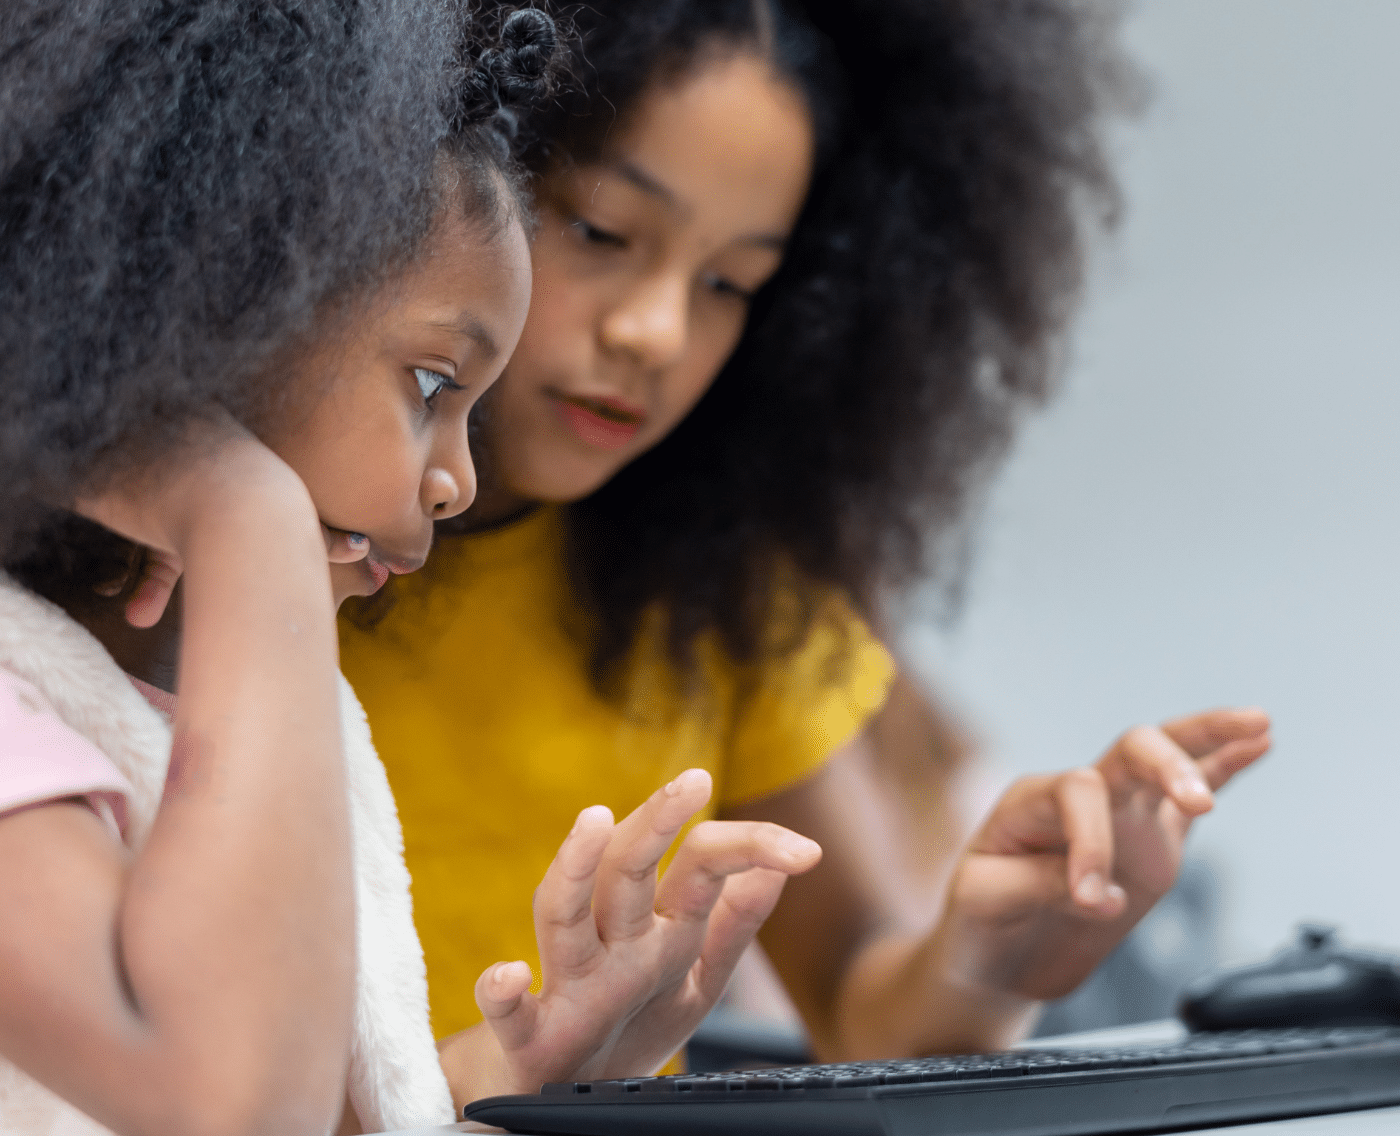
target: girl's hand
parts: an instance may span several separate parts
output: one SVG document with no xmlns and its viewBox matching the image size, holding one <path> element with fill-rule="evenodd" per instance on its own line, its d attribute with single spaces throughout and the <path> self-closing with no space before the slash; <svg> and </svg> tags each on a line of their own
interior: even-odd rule
<svg viewBox="0 0 1400 1136">
<path fill-rule="evenodd" d="M 1159 728 L 1139 727 L 1124 734 L 1096 765 L 1049 776 L 1026 777 L 1013 784 L 967 848 L 952 880 L 946 913 L 934 939 L 957 984 L 1030 1000 L 1056 998 L 1075 988 L 1173 884 L 1191 821 L 1213 808 L 1213 793 L 1264 754 L 1271 745 L 1268 716 L 1259 709 L 1225 709 L 1174 720 Z"/>
<path fill-rule="evenodd" d="M 300 494 L 305 492 L 294 472 L 266 446 L 232 420 L 197 426 L 188 442 L 183 465 L 145 474 L 103 493 L 78 500 L 74 511 L 145 547 L 147 553 L 140 578 L 127 601 L 124 614 L 127 622 L 138 630 L 155 626 L 162 618 L 185 567 L 178 546 L 200 510 L 217 509 L 220 494 L 229 490 L 229 467 L 240 469 L 251 492 L 270 481 L 293 479 Z M 369 553 L 369 540 L 319 525 L 329 563 L 354 563 Z M 118 581 L 112 595 L 126 589 L 127 581 Z"/>
<path fill-rule="evenodd" d="M 771 823 L 703 821 L 687 835 L 658 885 L 657 866 L 681 828 L 709 799 L 712 781 L 704 770 L 689 770 L 661 790 L 617 825 L 603 806 L 583 810 L 535 894 L 534 911 L 543 974 L 540 995 L 530 994 L 531 972 L 526 962 L 497 963 L 477 983 L 477 1000 L 487 1021 L 441 1043 L 442 1060 L 459 1106 L 486 1094 L 537 1092 L 544 1082 L 649 1075 L 679 1047 L 721 995 L 734 965 L 778 899 L 787 877 L 811 869 L 821 856 L 816 843 Z"/>
<path fill-rule="evenodd" d="M 73 510 L 144 547 L 147 553 L 141 577 L 126 604 L 125 617 L 134 628 L 149 628 L 158 623 L 184 570 L 184 547 L 197 525 L 217 522 L 220 513 L 234 497 L 250 498 L 256 494 L 306 496 L 297 474 L 252 434 L 230 418 L 195 424 L 181 449 L 158 468 L 139 472 L 101 492 L 77 500 Z"/>
</svg>

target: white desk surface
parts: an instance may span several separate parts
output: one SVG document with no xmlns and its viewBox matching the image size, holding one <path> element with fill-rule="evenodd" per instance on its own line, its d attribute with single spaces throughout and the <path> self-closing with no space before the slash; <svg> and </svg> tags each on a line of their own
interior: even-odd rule
<svg viewBox="0 0 1400 1136">
<path fill-rule="evenodd" d="M 1226 1132 L 1233 1136 L 1400 1136 L 1400 1106 L 1276 1121 L 1193 1130 L 1197 1132 Z M 1172 1042 L 1185 1035 L 1185 1029 L 1177 1022 L 1172 1020 L 1052 1038 L 1037 1038 L 1023 1043 L 1025 1048 L 1095 1048 Z M 401 1133 L 396 1136 L 442 1136 L 446 1133 L 497 1133 L 502 1130 L 464 1121 L 456 1125 Z"/>
<path fill-rule="evenodd" d="M 1327 1115 L 1191 1131 L 1227 1133 L 1231 1136 L 1337 1136 L 1400 1136 L 1400 1107 Z M 466 1122 L 457 1125 L 400 1133 L 395 1136 L 442 1136 L 447 1133 L 498 1133 L 502 1130 Z"/>
</svg>

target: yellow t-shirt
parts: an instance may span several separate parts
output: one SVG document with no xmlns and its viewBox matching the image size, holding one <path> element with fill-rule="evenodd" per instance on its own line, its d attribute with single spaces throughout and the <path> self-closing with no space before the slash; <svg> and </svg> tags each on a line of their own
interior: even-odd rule
<svg viewBox="0 0 1400 1136">
<path fill-rule="evenodd" d="M 532 894 L 581 808 L 604 803 L 620 819 L 683 769 L 703 766 L 715 780 L 713 809 L 759 798 L 807 777 L 882 704 L 894 666 L 884 649 L 846 609 L 819 623 L 801 647 L 747 686 L 711 652 L 704 653 L 705 695 L 681 702 L 671 669 L 642 648 L 627 671 L 625 698 L 611 701 L 596 694 L 586 670 L 586 648 L 568 626 L 571 601 L 560 559 L 561 519 L 557 510 L 543 509 L 495 532 L 441 542 L 426 573 L 400 580 L 397 601 L 385 619 L 368 633 L 341 621 L 342 667 L 364 705 L 398 803 L 418 927 L 427 963 L 433 1029 L 441 1037 L 479 1021 L 473 987 L 482 970 L 500 960 L 526 959 L 539 975 L 531 915 Z"/>
</svg>

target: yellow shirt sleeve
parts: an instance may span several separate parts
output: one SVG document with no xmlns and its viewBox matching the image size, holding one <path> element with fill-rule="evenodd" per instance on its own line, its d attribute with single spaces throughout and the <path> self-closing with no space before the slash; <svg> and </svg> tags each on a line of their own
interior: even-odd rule
<svg viewBox="0 0 1400 1136">
<path fill-rule="evenodd" d="M 766 668 L 747 694 L 733 729 L 720 788 L 720 808 L 744 804 L 795 784 L 821 767 L 833 752 L 852 739 L 884 702 L 895 673 L 895 661 L 862 620 L 843 605 L 832 605 L 815 624 L 800 648 Z"/>
</svg>

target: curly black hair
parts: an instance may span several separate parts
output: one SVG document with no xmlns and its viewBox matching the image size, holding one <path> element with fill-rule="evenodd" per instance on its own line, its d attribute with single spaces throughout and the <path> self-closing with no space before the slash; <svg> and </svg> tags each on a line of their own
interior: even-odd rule
<svg viewBox="0 0 1400 1136">
<path fill-rule="evenodd" d="M 647 91 L 682 77 L 717 51 L 752 50 L 766 57 L 805 94 L 815 125 L 818 158 L 813 182 L 781 268 L 756 298 L 741 342 L 704 398 L 672 434 L 566 513 L 566 572 L 590 620 L 594 681 L 606 691 L 651 610 L 664 612 L 671 660 L 687 671 L 698 637 L 712 632 L 734 660 L 748 664 L 795 645 L 834 590 L 879 626 L 888 599 L 928 573 L 956 576 L 962 558 L 938 553 L 967 517 L 969 502 L 1006 449 L 1019 419 L 1053 390 L 1066 326 L 1080 291 L 1088 232 L 1115 217 L 1120 202 L 1100 134 L 1107 112 L 1130 108 L 1140 94 L 1137 74 L 1115 46 L 1116 11 L 1076 0 L 591 0 L 573 14 L 580 42 L 579 81 L 536 119 L 529 159 L 541 175 L 561 161 L 593 159 Z M 774 640 L 775 611 L 796 596 L 800 617 Z"/>
<path fill-rule="evenodd" d="M 449 193 L 488 222 L 495 213 L 497 173 L 519 192 L 510 139 L 520 106 L 545 92 L 557 73 L 555 25 L 544 12 L 510 13 L 496 5 L 398 0 L 8 0 L 0 11 L 0 477 L 6 486 L 0 521 L 7 570 L 54 598 L 68 586 L 104 582 L 133 563 L 129 545 L 57 509 L 105 480 L 145 465 L 176 444 L 192 419 L 222 410 L 257 431 L 276 414 L 284 390 L 272 362 L 296 344 L 330 329 L 418 253 Z"/>
</svg>

